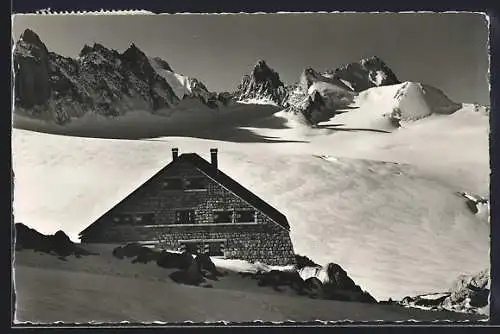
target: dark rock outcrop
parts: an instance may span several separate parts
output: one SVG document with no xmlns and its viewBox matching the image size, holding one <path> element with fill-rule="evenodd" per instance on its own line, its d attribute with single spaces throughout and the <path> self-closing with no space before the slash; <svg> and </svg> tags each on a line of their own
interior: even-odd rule
<svg viewBox="0 0 500 334">
<path fill-rule="evenodd" d="M 377 302 L 368 292 L 364 291 L 357 285 L 353 281 L 339 265 L 332 263 L 323 268 L 315 264 L 310 260 L 305 257 L 298 256 L 297 267 L 292 270 L 272 270 L 267 272 L 247 273 L 240 273 L 241 276 L 250 278 L 256 280 L 258 285 L 264 287 L 270 287 L 276 291 L 281 292 L 286 288 L 292 289 L 298 295 L 322 299 L 333 300 L 352 301 L 364 303 L 375 303 Z M 308 269 L 312 267 L 312 271 L 317 273 L 321 270 L 325 270 L 328 276 L 327 280 L 323 282 L 316 276 L 308 277 L 304 280 L 300 271 L 304 268 Z M 313 266 L 307 266 L 304 264 L 310 264 L 313 263 Z"/>
<path fill-rule="evenodd" d="M 161 267 L 166 268 L 177 268 L 183 270 L 189 268 L 194 261 L 193 256 L 187 252 L 179 253 L 174 253 L 166 251 L 161 252 L 156 260 L 156 264 Z"/>
<path fill-rule="evenodd" d="M 318 278 L 315 277 L 311 277 L 305 280 L 305 284 L 306 288 L 309 292 L 310 297 L 315 298 L 321 297 L 322 295 L 323 284 L 322 283 Z"/>
<path fill-rule="evenodd" d="M 442 293 L 432 293 L 424 295 L 413 296 L 407 296 L 397 303 L 407 307 L 418 307 L 439 310 L 444 310 L 465 313 L 488 314 L 490 287 L 491 282 L 488 270 L 484 270 L 474 275 L 460 275 L 450 290 Z"/>
<path fill-rule="evenodd" d="M 259 60 L 249 75 L 245 75 L 234 93 L 235 100 L 242 101 L 249 99 L 267 100 L 281 106 L 285 102 L 287 94 L 286 88 L 280 79 L 279 74 L 268 66 L 264 60 Z"/>
<path fill-rule="evenodd" d="M 295 266 L 297 270 L 304 268 L 304 267 L 308 267 L 319 266 L 319 265 L 306 256 L 304 256 L 296 254 L 295 256 L 296 264 Z"/>
<path fill-rule="evenodd" d="M 169 275 L 171 279 L 175 282 L 180 284 L 193 285 L 198 285 L 205 282 L 205 278 L 196 262 L 193 262 L 187 269 L 174 272 Z"/>
<path fill-rule="evenodd" d="M 80 256 L 93 254 L 78 246 L 70 240 L 70 238 L 62 231 L 58 231 L 53 235 L 44 235 L 33 229 L 32 229 L 21 223 L 15 223 L 15 249 L 19 251 L 27 249 L 39 252 L 56 255 L 63 258 L 71 255 Z"/>
<path fill-rule="evenodd" d="M 306 68 L 301 75 L 298 83 L 288 89 L 289 93 L 284 104 L 288 113 L 301 116 L 307 125 L 314 126 L 320 122 L 328 120 L 335 116 L 337 110 L 343 108 L 352 103 L 356 94 L 350 87 L 334 75 L 330 75 L 326 73 L 320 73 L 311 68 Z"/>
<path fill-rule="evenodd" d="M 328 277 L 328 282 L 323 283 L 322 295 L 324 299 L 342 300 L 349 301 L 355 301 L 367 303 L 376 303 L 376 301 L 370 294 L 363 290 L 348 276 L 346 271 L 339 265 L 334 263 L 330 263 L 326 266 L 326 270 Z"/>
</svg>

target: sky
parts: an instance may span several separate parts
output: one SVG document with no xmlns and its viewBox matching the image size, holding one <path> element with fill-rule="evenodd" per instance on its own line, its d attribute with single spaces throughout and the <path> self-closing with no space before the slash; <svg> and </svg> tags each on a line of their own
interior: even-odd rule
<svg viewBox="0 0 500 334">
<path fill-rule="evenodd" d="M 284 84 L 291 84 L 297 81 L 304 68 L 309 67 L 322 71 L 375 55 L 384 60 L 401 81 L 415 81 L 435 86 L 457 102 L 476 102 L 489 105 L 488 60 L 488 21 L 482 14 L 462 13 L 439 14 L 427 13 L 385 13 L 379 14 L 357 13 L 328 13 L 298 14 L 181 15 L 16 15 L 13 20 L 13 33 L 15 41 L 26 28 L 34 30 L 50 50 L 65 56 L 76 57 L 84 44 L 99 43 L 122 52 L 133 42 L 149 56 L 159 56 L 168 62 L 175 72 L 199 78 L 211 91 L 232 91 L 260 58 L 279 73 Z"/>
</svg>

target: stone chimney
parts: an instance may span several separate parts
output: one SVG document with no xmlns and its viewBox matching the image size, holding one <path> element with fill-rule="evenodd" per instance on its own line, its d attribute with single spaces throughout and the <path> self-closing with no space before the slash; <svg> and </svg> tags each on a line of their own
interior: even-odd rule
<svg viewBox="0 0 500 334">
<path fill-rule="evenodd" d="M 175 161 L 178 159 L 178 148 L 172 148 L 172 160 Z"/>
<path fill-rule="evenodd" d="M 210 148 L 211 159 L 211 163 L 213 167 L 217 169 L 218 167 L 218 150 L 216 148 L 212 148 L 211 150 Z"/>
</svg>

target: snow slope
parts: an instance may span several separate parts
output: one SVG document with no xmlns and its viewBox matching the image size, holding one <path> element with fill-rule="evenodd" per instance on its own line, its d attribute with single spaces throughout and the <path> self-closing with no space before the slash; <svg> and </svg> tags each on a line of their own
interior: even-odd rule
<svg viewBox="0 0 500 334">
<path fill-rule="evenodd" d="M 136 141 L 68 137 L 14 130 L 13 141 L 15 184 L 14 212 L 16 219 L 44 233 L 52 233 L 61 228 L 74 239 L 80 231 L 170 161 L 171 147 L 179 147 L 181 152 L 196 152 L 208 159 L 211 146 L 220 149 L 220 168 L 287 215 L 292 229 L 291 237 L 297 253 L 306 255 L 318 263 L 336 262 L 340 264 L 357 283 L 364 287 L 377 299 L 397 298 L 446 289 L 457 275 L 480 270 L 489 265 L 489 224 L 473 214 L 457 191 L 472 192 L 487 196 L 488 183 L 487 116 L 466 108 L 454 114 L 431 116 L 390 133 L 340 130 L 336 127 L 319 129 L 291 128 L 278 122 L 279 116 L 273 115 L 253 120 L 245 119 L 247 126 L 228 127 L 229 122 L 216 129 L 214 122 L 207 133 L 218 134 L 211 137 L 170 137 Z M 246 142 L 240 136 L 243 130 L 253 133 L 255 140 Z M 191 129 L 202 134 L 203 122 Z M 469 154 L 463 154 L 465 148 L 470 148 Z"/>
</svg>

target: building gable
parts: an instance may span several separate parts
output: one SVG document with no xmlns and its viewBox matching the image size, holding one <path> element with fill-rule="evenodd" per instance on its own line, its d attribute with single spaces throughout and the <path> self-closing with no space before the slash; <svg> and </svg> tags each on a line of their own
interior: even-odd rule
<svg viewBox="0 0 500 334">
<path fill-rule="evenodd" d="M 82 235 L 102 224 L 114 219 L 118 224 L 122 218 L 124 223 L 135 223 L 131 220 L 137 219 L 140 224 L 162 225 L 181 224 L 185 225 L 196 224 L 258 224 L 273 223 L 288 231 L 289 228 L 286 217 L 205 160 L 196 154 L 182 154 L 171 162 L 115 206 L 107 212 L 86 229 L 79 234 Z M 128 212 L 136 214 L 132 216 L 127 216 Z"/>
</svg>

